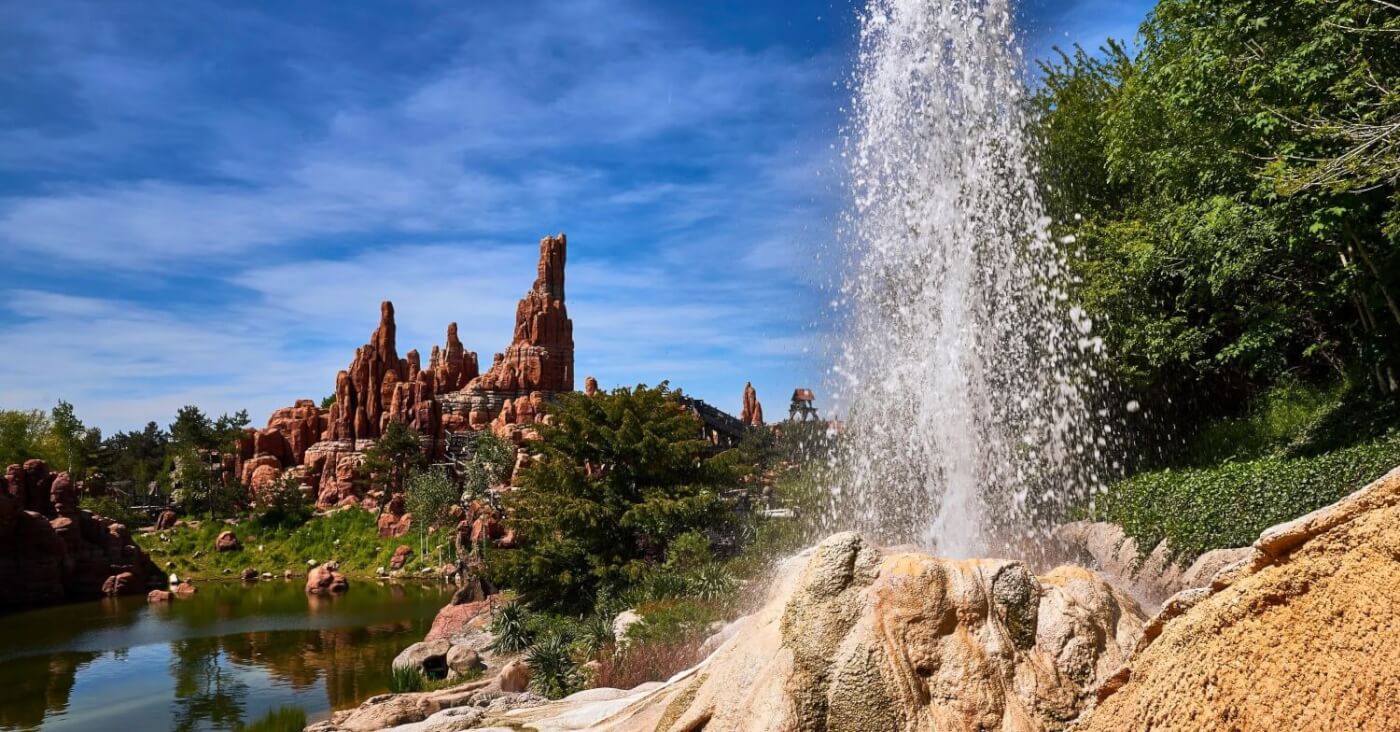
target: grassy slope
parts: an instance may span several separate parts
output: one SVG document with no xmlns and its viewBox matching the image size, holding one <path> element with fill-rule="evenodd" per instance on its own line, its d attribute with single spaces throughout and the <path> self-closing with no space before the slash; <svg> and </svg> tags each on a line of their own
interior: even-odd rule
<svg viewBox="0 0 1400 732">
<path fill-rule="evenodd" d="M 1093 517 L 1117 523 L 1147 551 L 1166 538 L 1180 559 L 1187 561 L 1210 549 L 1249 545 L 1263 529 L 1329 504 L 1400 465 L 1400 441 L 1395 404 L 1372 401 L 1363 391 L 1345 387 L 1315 388 L 1293 385 L 1278 388 L 1261 398 L 1244 417 L 1214 423 L 1203 429 L 1177 467 L 1141 473 L 1116 484 L 1094 501 Z"/>
<path fill-rule="evenodd" d="M 375 514 L 352 508 L 315 518 L 296 528 L 267 528 L 250 519 L 231 527 L 220 520 L 205 520 L 197 527 L 182 526 L 166 532 L 136 535 L 137 541 L 151 556 L 158 566 L 169 572 L 198 579 L 223 577 L 225 568 L 235 575 L 247 567 L 280 575 L 285 569 L 304 574 L 308 558 L 323 562 L 333 559 L 339 562 L 341 571 L 351 576 L 372 576 L 378 567 L 387 567 L 396 547 L 407 543 L 418 554 L 421 540 L 416 530 L 405 537 L 381 539 L 377 533 Z M 416 555 L 406 568 L 410 570 L 439 565 L 433 547 L 442 547 L 443 562 L 451 555 L 445 546 L 446 532 L 439 531 L 428 534 L 429 562 Z M 233 530 L 244 544 L 242 551 L 222 553 L 214 551 L 215 538 L 224 530 Z"/>
</svg>

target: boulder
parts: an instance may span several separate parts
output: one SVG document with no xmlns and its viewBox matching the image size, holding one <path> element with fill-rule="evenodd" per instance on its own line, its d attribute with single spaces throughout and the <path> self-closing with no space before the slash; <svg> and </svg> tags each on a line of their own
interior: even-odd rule
<svg viewBox="0 0 1400 732">
<path fill-rule="evenodd" d="M 174 585 L 171 590 L 175 595 L 180 596 L 191 595 L 197 592 L 196 586 L 187 580 Z"/>
<path fill-rule="evenodd" d="M 235 533 L 232 531 L 227 530 L 220 533 L 217 537 L 215 543 L 215 550 L 219 552 L 241 551 L 242 545 Z"/>
<path fill-rule="evenodd" d="M 410 561 L 414 554 L 413 549 L 408 545 L 401 544 L 396 547 L 389 564 L 390 569 L 395 570 L 401 569 Z"/>
<path fill-rule="evenodd" d="M 449 674 L 459 677 L 465 677 L 482 671 L 486 668 L 478 652 L 460 645 L 453 644 L 450 648 L 445 658 Z"/>
<path fill-rule="evenodd" d="M 414 643 L 396 656 L 392 663 L 394 669 L 415 669 L 428 679 L 446 679 L 449 667 L 448 655 L 453 647 L 449 640 L 437 640 Z"/>
<path fill-rule="evenodd" d="M 308 573 L 305 589 L 308 594 L 338 594 L 348 591 L 349 587 L 348 579 L 337 571 L 338 567 L 333 561 L 311 568 Z"/>
<path fill-rule="evenodd" d="M 166 509 L 159 514 L 155 523 L 155 529 L 163 531 L 173 529 L 178 519 L 175 511 Z"/>
<path fill-rule="evenodd" d="M 246 568 L 242 571 L 241 576 L 242 581 L 247 582 L 256 582 L 259 578 L 259 574 L 256 569 L 249 567 L 251 568 Z"/>
<path fill-rule="evenodd" d="M 173 598 L 173 594 L 169 591 L 157 589 L 150 591 L 147 596 L 148 603 L 163 603 L 170 602 Z"/>
<path fill-rule="evenodd" d="M 529 667 L 524 660 L 517 659 L 509 662 L 501 668 L 496 680 L 499 690 L 506 693 L 516 693 L 525 692 L 528 688 L 531 675 Z"/>
<path fill-rule="evenodd" d="M 1172 600 L 1152 623 L 1155 633 L 1100 693 L 1102 699 L 1081 729 L 1091 732 L 1144 729 L 1164 732 L 1207 730 L 1265 731 L 1302 729 L 1320 731 L 1400 729 L 1400 599 L 1400 470 L 1396 470 L 1339 502 L 1301 518 L 1264 531 L 1247 556 L 1218 571 L 1209 588 Z"/>
</svg>

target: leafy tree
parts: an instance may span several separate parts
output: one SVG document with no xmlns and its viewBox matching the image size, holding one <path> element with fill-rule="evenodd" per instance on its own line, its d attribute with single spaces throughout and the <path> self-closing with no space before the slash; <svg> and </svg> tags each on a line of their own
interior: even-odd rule
<svg viewBox="0 0 1400 732">
<path fill-rule="evenodd" d="M 421 437 L 411 428 L 397 421 L 390 421 L 383 434 L 365 453 L 365 457 L 360 467 L 360 474 L 391 493 L 403 492 L 409 476 L 426 464 Z"/>
<path fill-rule="evenodd" d="M 52 436 L 64 461 L 58 465 L 76 479 L 81 479 L 94 459 L 97 448 L 101 441 L 101 430 L 86 428 L 81 420 L 77 417 L 72 404 L 61 400 L 53 409 L 50 415 Z"/>
<path fill-rule="evenodd" d="M 1042 67 L 1045 83 L 1038 91 L 1041 187 L 1058 236 L 1068 243 L 1072 274 L 1081 282 L 1075 298 L 1087 306 L 1112 355 L 1109 375 L 1159 409 L 1169 404 L 1192 421 L 1228 410 L 1288 376 L 1337 381 L 1350 372 L 1366 373 L 1379 390 L 1394 391 L 1400 346 L 1400 308 L 1393 293 L 1400 284 L 1400 232 L 1386 227 L 1396 214 L 1396 186 L 1386 166 L 1349 176 L 1344 185 L 1299 184 L 1347 153 L 1345 141 L 1328 136 L 1346 122 L 1326 126 L 1316 120 L 1367 120 L 1379 124 L 1390 118 L 1400 53 L 1392 33 L 1399 11 L 1375 0 L 1161 0 L 1141 30 L 1141 51 L 1135 58 L 1112 42 L 1096 56 L 1077 49 Z"/>
<path fill-rule="evenodd" d="M 169 425 L 170 441 L 181 449 L 212 449 L 216 446 L 213 424 L 200 408 L 194 405 L 186 405 L 178 410 L 175 420 Z"/>
<path fill-rule="evenodd" d="M 175 420 L 169 427 L 171 442 L 182 448 L 209 450 L 228 450 L 250 424 L 250 419 L 247 410 L 241 410 L 232 415 L 224 414 L 215 420 L 204 414 L 201 409 L 193 405 L 188 405 L 179 409 Z"/>
<path fill-rule="evenodd" d="M 498 556 L 495 568 L 533 605 L 585 611 L 601 591 L 616 594 L 640 579 L 665 556 L 671 541 L 690 532 L 717 531 L 734 520 L 719 491 L 736 483 L 741 470 L 732 454 L 711 455 L 696 417 L 680 404 L 675 393 L 664 383 L 657 387 L 622 388 L 592 397 L 567 393 L 547 409 L 555 423 L 541 425 L 540 458 L 522 473 L 521 489 L 504 497 L 507 519 L 520 537 L 521 548 Z"/>
<path fill-rule="evenodd" d="M 430 528 L 447 525 L 453 507 L 458 505 L 462 494 L 460 489 L 444 469 L 432 468 L 426 471 L 416 472 L 409 477 L 404 491 L 405 507 L 413 516 L 420 535 L 420 556 L 427 556 L 427 533 Z"/>
<path fill-rule="evenodd" d="M 0 468 L 34 458 L 43 459 L 53 465 L 60 465 L 62 451 L 53 439 L 52 425 L 47 415 L 41 411 L 0 410 Z"/>
<path fill-rule="evenodd" d="M 144 496 L 147 484 L 159 476 L 167 462 L 167 454 L 170 449 L 170 436 L 154 422 L 149 422 L 142 431 L 119 432 L 104 440 L 98 448 L 96 464 L 112 481 L 131 481 L 133 490 Z"/>
<path fill-rule="evenodd" d="M 462 502 L 467 503 L 474 499 L 489 499 L 491 488 L 502 484 L 509 478 L 514 467 L 516 452 L 515 447 L 488 431 L 473 433 L 471 453 L 462 468 L 463 490 L 461 494 Z"/>
</svg>

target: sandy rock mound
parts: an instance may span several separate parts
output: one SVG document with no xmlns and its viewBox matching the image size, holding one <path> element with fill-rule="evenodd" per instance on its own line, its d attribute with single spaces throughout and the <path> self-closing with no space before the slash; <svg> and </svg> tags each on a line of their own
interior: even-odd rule
<svg viewBox="0 0 1400 732">
<path fill-rule="evenodd" d="M 1019 562 L 992 560 L 950 561 L 913 553 L 883 554 L 853 533 L 835 535 L 816 547 L 802 568 L 779 581 L 771 600 L 707 661 L 655 691 L 629 693 L 603 702 L 576 700 L 513 712 L 500 721 L 536 729 L 763 731 L 810 730 L 998 730 L 1005 732 L 1060 730 L 1082 713 L 1097 686 L 1118 668 L 1140 635 L 1143 620 L 1134 602 L 1087 570 L 1065 567 L 1037 579 Z"/>
<path fill-rule="evenodd" d="M 1149 626 L 1145 646 L 1102 691 L 1105 697 L 1084 728 L 1096 731 L 1151 729 L 1156 732 L 1267 731 L 1302 729 L 1323 731 L 1400 729 L 1400 473 L 1399 469 L 1336 504 L 1264 532 L 1244 560 L 1220 570 L 1206 591 L 1189 591 L 1169 602 Z"/>
</svg>

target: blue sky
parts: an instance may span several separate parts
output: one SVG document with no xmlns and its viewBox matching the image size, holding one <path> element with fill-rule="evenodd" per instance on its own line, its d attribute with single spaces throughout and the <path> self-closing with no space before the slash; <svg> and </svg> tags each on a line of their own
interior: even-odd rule
<svg viewBox="0 0 1400 732">
<path fill-rule="evenodd" d="M 440 2 L 0 2 L 0 272 L 0 408 L 50 408 L 60 397 L 74 403 L 81 417 L 108 432 L 170 421 L 177 407 L 192 402 L 215 414 L 247 407 L 258 425 L 274 407 L 324 395 L 376 323 L 381 299 L 397 304 L 400 353 L 442 342 L 448 321 L 458 321 L 463 342 L 486 362 L 509 341 L 515 302 L 532 282 L 537 239 L 560 230 L 569 234 L 569 310 L 575 322 L 578 373 L 611 385 L 667 380 L 723 408 L 737 411 L 744 382 L 751 379 L 774 417 L 795 385 L 819 383 L 810 334 L 825 274 L 813 257 L 829 243 L 843 202 L 836 151 L 854 45 L 856 5 L 848 2 Z M 1143 0 L 1027 0 L 1021 9 L 1032 54 L 1075 40 L 1094 47 L 1107 35 L 1130 36 L 1150 5 Z"/>
</svg>

